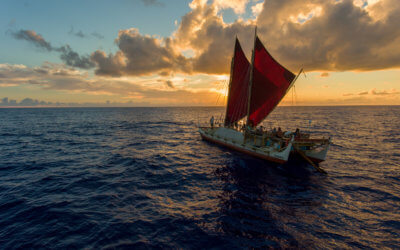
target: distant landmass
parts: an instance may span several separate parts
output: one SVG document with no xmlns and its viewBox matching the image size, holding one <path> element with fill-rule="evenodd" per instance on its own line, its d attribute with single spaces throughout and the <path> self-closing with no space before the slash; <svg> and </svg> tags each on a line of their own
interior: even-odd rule
<svg viewBox="0 0 400 250">
<path fill-rule="evenodd" d="M 24 98 L 23 100 L 19 101 L 13 99 L 9 99 L 8 97 L 1 98 L 0 107 L 133 107 L 154 106 L 149 103 L 145 102 L 132 102 L 132 101 L 124 103 L 120 102 L 110 102 L 110 101 L 94 103 L 87 102 L 83 103 L 71 102 L 50 102 L 29 98 Z"/>
</svg>

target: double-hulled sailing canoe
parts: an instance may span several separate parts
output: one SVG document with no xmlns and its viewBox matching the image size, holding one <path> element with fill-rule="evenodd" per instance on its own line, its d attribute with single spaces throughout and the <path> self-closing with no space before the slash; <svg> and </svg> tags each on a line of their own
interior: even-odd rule
<svg viewBox="0 0 400 250">
<path fill-rule="evenodd" d="M 234 54 L 232 60 L 228 94 L 228 98 L 224 123 L 219 126 L 214 126 L 213 121 L 210 121 L 210 126 L 199 126 L 199 131 L 202 138 L 211 142 L 225 146 L 243 153 L 274 162 L 281 163 L 287 162 L 291 153 L 297 153 L 312 164 L 324 161 L 330 144 L 330 139 L 313 139 L 308 136 L 310 135 L 295 133 L 278 134 L 271 131 L 265 131 L 256 128 L 275 108 L 293 85 L 300 73 L 296 75 L 291 72 L 277 62 L 268 52 L 256 34 L 254 40 L 254 46 L 251 63 L 248 61 L 237 38 L 235 42 Z M 238 126 L 238 121 L 246 121 L 244 126 Z"/>
</svg>

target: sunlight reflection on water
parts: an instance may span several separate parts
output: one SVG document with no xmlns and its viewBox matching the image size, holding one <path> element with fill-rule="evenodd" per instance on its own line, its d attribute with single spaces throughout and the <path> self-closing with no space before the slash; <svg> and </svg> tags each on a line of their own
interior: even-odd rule
<svg viewBox="0 0 400 250">
<path fill-rule="evenodd" d="M 102 108 L 48 109 L 0 109 L 0 134 L 0 245 L 5 248 L 14 247 L 90 247 L 97 248 L 101 246 L 188 248 L 230 247 L 332 248 L 397 247 L 400 243 L 400 164 L 400 107 L 278 107 L 263 124 L 267 128 L 278 126 L 291 131 L 298 127 L 327 137 L 333 136 L 333 144 L 327 158 L 321 165 L 329 174 L 325 176 L 316 173 L 304 163 L 291 163 L 283 166 L 267 163 L 214 145 L 201 140 L 195 126 L 200 118 L 206 121 L 213 113 L 217 118 L 224 112 L 224 108 Z"/>
</svg>

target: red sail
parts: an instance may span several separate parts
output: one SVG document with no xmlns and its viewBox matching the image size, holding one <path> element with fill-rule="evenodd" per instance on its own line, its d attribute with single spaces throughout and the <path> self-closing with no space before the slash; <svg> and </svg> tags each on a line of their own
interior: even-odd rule
<svg viewBox="0 0 400 250">
<path fill-rule="evenodd" d="M 282 66 L 270 55 L 257 36 L 255 44 L 253 72 L 253 80 L 251 88 L 251 93 L 249 119 L 249 123 L 253 126 L 257 126 L 278 104 L 285 94 L 291 83 L 296 78 L 294 74 Z"/>
<path fill-rule="evenodd" d="M 227 109 L 225 121 L 225 126 L 228 126 L 238 121 L 246 116 L 248 107 L 248 94 L 249 86 L 250 68 L 250 64 L 245 55 L 239 43 L 238 39 L 236 39 L 233 63 L 231 71 L 231 79 L 228 97 Z"/>
</svg>

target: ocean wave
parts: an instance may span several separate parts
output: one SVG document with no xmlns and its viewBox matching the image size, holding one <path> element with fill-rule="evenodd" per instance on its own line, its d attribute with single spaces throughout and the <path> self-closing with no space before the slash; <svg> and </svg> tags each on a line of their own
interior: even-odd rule
<svg viewBox="0 0 400 250">
<path fill-rule="evenodd" d="M 397 151 L 400 139 L 397 135 L 398 124 L 393 123 L 400 115 L 400 107 L 278 107 L 264 123 L 264 127 L 280 126 L 288 130 L 296 128 L 334 139 L 327 160 L 320 165 L 328 172 L 327 176 L 316 173 L 307 163 L 294 161 L 284 165 L 272 164 L 202 141 L 195 126 L 200 117 L 220 116 L 224 108 L 186 108 L 34 109 L 0 110 L 4 118 L 0 122 L 0 248 L 243 248 L 394 248 L 399 245 L 400 216 L 398 210 L 400 199 L 399 155 Z"/>
</svg>

